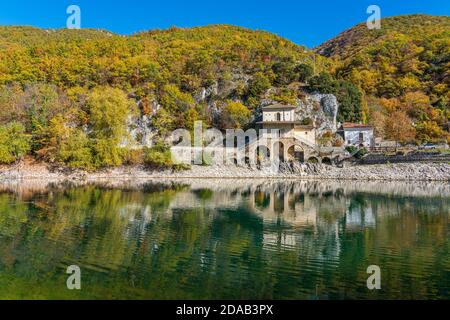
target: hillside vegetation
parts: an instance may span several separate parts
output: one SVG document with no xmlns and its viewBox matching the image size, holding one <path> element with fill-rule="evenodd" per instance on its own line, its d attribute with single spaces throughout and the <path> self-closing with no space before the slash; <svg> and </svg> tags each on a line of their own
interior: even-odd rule
<svg viewBox="0 0 450 320">
<path fill-rule="evenodd" d="M 366 121 L 375 125 L 379 134 L 392 139 L 426 141 L 436 141 L 448 139 L 448 135 L 445 131 L 450 115 L 449 109 L 450 93 L 450 17 L 438 17 L 422 15 L 408 15 L 383 19 L 379 30 L 369 30 L 364 23 L 356 26 L 317 47 L 315 51 L 334 60 L 336 67 L 335 72 L 336 76 L 347 80 L 357 85 L 365 94 L 365 109 Z"/>
<path fill-rule="evenodd" d="M 0 163 L 11 163 L 29 153 L 39 159 L 87 169 L 145 162 L 154 167 L 171 165 L 164 139 L 174 128 L 192 129 L 194 121 L 203 120 L 207 125 L 221 128 L 245 128 L 252 125 L 262 103 L 273 102 L 296 104 L 308 92 L 333 93 L 340 104 L 338 121 L 360 121 L 373 123 L 380 135 L 405 141 L 435 141 L 448 139 L 443 127 L 449 118 L 449 19 L 440 17 L 412 16 L 385 19 L 381 30 L 369 30 L 360 25 L 317 48 L 316 53 L 273 34 L 226 25 L 149 31 L 125 37 L 101 30 L 47 30 L 30 27 L 0 27 Z M 130 130 L 143 124 L 156 134 L 156 147 L 141 150 L 129 148 Z"/>
<path fill-rule="evenodd" d="M 10 150 L 10 130 L 20 131 L 20 146 L 29 142 L 30 146 L 0 158 L 0 162 L 10 162 L 22 156 L 28 149 L 36 157 L 52 162 L 90 169 L 127 163 L 139 163 L 148 160 L 149 164 L 157 167 L 170 162 L 162 141 L 152 150 L 131 150 L 123 143 L 128 131 L 144 116 L 151 119 L 149 125 L 161 140 L 177 127 L 192 130 L 194 121 L 203 120 L 208 125 L 224 129 L 249 126 L 253 120 L 253 114 L 263 98 L 286 103 L 294 103 L 301 93 L 297 86 L 289 87 L 293 83 L 298 83 L 312 76 L 312 60 L 318 62 L 317 72 L 327 70 L 330 66 L 327 59 L 278 36 L 262 31 L 254 31 L 238 27 L 220 25 L 187 29 L 175 28 L 146 32 L 130 36 L 122 36 L 99 30 L 46 30 L 29 27 L 0 27 L 0 122 L 4 127 L 0 132 L 0 143 L 5 145 L 4 150 Z M 203 97 L 205 89 L 210 93 Z M 269 88 L 272 93 L 267 97 Z"/>
</svg>

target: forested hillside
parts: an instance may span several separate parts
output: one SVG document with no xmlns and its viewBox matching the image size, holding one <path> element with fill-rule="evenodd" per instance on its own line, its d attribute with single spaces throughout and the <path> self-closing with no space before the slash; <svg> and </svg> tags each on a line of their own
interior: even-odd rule
<svg viewBox="0 0 450 320">
<path fill-rule="evenodd" d="M 1 162 L 12 162 L 28 151 L 42 160 L 64 163 L 70 166 L 92 168 L 146 161 L 156 165 L 162 165 L 169 160 L 162 143 L 145 153 L 120 147 L 131 117 L 138 118 L 144 116 L 151 119 L 149 124 L 161 139 L 175 128 L 193 129 L 194 120 L 203 120 L 208 125 L 223 128 L 244 127 L 250 125 L 254 111 L 264 98 L 291 104 L 302 94 L 298 86 L 288 87 L 293 83 L 304 81 L 313 75 L 313 61 L 317 62 L 316 73 L 331 67 L 327 59 L 273 34 L 236 27 L 221 25 L 186 29 L 172 28 L 168 30 L 146 32 L 130 36 L 122 36 L 99 30 L 45 30 L 28 27 L 0 27 L 0 121 L 2 125 L 0 139 L 4 141 L 0 156 Z M 220 116 L 213 118 L 211 108 L 218 110 Z M 9 143 L 13 131 L 18 141 Z"/>
<path fill-rule="evenodd" d="M 449 17 L 410 16 L 384 19 L 381 30 L 369 30 L 363 25 L 359 25 L 317 48 L 316 53 L 273 34 L 237 27 L 221 25 L 183 29 L 154 30 L 129 36 L 123 36 L 100 30 L 47 30 L 30 27 L 0 27 L 0 163 L 11 163 L 28 154 L 45 161 L 90 169 L 127 163 L 148 163 L 154 166 L 163 166 L 170 162 L 164 138 L 174 128 L 192 129 L 195 120 L 203 120 L 207 125 L 225 129 L 251 126 L 262 103 L 275 102 L 297 104 L 308 91 L 335 94 L 340 106 L 337 120 L 374 123 L 379 134 L 389 138 L 400 137 L 401 141 L 435 141 L 448 139 L 444 127 L 449 118 Z M 156 146 L 150 149 L 138 150 L 127 148 L 126 137 L 133 126 L 148 126 L 156 135 Z"/>
<path fill-rule="evenodd" d="M 346 31 L 316 48 L 317 52 L 333 59 L 336 66 L 336 76 L 350 81 L 358 86 L 365 93 L 366 121 L 375 125 L 379 134 L 406 141 L 414 138 L 418 141 L 435 141 L 448 139 L 448 135 L 445 131 L 450 115 L 449 107 L 450 95 L 450 17 L 438 17 L 422 15 L 408 15 L 383 19 L 379 30 L 369 30 L 364 23 L 356 26 Z"/>
</svg>

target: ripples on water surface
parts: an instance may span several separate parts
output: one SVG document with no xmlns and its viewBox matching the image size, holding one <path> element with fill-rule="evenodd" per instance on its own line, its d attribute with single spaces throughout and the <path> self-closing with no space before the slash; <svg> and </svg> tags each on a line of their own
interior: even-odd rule
<svg viewBox="0 0 450 320">
<path fill-rule="evenodd" d="M 147 182 L 118 185 L 107 183 L 100 186 L 70 186 L 42 185 L 37 182 L 0 185 L 0 298 L 53 299 L 292 299 L 407 299 L 411 298 L 438 299 L 450 298 L 450 255 L 449 228 L 450 186 L 446 184 L 427 184 L 347 182 L 292 182 L 229 180 L 218 182 L 209 179 L 171 182 Z M 82 267 L 82 290 L 66 290 L 66 267 L 73 264 Z M 366 286 L 368 265 L 380 265 L 382 273 L 382 290 L 370 292 Z"/>
</svg>

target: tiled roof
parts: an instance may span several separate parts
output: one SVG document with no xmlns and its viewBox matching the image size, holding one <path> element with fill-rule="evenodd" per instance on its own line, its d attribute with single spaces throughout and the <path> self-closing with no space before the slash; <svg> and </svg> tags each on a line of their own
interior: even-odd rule
<svg viewBox="0 0 450 320">
<path fill-rule="evenodd" d="M 314 126 L 312 125 L 304 125 L 302 122 L 298 121 L 260 121 L 255 124 L 266 124 L 270 125 L 287 124 L 293 124 L 297 128 L 314 129 Z"/>
<path fill-rule="evenodd" d="M 270 105 L 262 107 L 263 110 L 278 109 L 286 109 L 290 110 L 292 109 L 296 109 L 296 106 L 288 105 L 276 104 L 272 104 L 274 105 Z"/>
<path fill-rule="evenodd" d="M 344 129 L 357 129 L 355 128 L 364 129 L 373 129 L 373 126 L 367 125 L 356 123 L 349 123 L 347 122 L 342 125 Z"/>
</svg>

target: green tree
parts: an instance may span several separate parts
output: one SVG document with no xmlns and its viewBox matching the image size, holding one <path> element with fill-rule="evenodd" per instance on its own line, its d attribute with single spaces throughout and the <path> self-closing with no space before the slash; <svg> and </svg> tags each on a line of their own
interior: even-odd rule
<svg viewBox="0 0 450 320">
<path fill-rule="evenodd" d="M 92 152 L 92 142 L 84 131 L 80 128 L 69 126 L 66 119 L 62 115 L 58 115 L 51 120 L 49 126 L 49 142 L 46 148 L 40 150 L 42 158 L 50 162 L 55 162 L 64 164 L 70 167 L 83 169 L 87 170 L 91 170 L 95 168 Z"/>
<path fill-rule="evenodd" d="M 160 102 L 161 106 L 174 115 L 177 112 L 184 112 L 191 108 L 195 107 L 195 101 L 189 93 L 182 92 L 177 86 L 171 84 L 169 85 L 165 85 L 160 96 Z"/>
<path fill-rule="evenodd" d="M 29 86 L 25 89 L 24 96 L 24 102 L 28 117 L 27 122 L 28 131 L 32 133 L 32 150 L 35 151 L 45 148 L 48 143 L 48 127 L 50 119 L 54 117 L 57 114 L 63 112 L 66 106 L 64 99 L 60 94 L 57 87 L 55 85 L 43 83 L 38 83 Z"/>
<path fill-rule="evenodd" d="M 82 130 L 75 128 L 70 130 L 70 134 L 62 142 L 59 148 L 57 158 L 58 162 L 64 163 L 70 167 L 83 169 L 88 170 L 92 170 L 96 168 L 96 164 L 93 158 L 91 142 L 86 134 Z M 106 163 L 101 163 L 99 164 L 103 165 Z"/>
<path fill-rule="evenodd" d="M 0 163 L 4 163 L 8 164 L 16 161 L 26 154 L 30 149 L 30 139 L 29 135 L 25 134 L 25 129 L 23 125 L 16 122 L 12 122 L 6 125 L 0 126 Z"/>
<path fill-rule="evenodd" d="M 249 109 L 242 104 L 243 103 L 237 102 L 229 101 L 225 106 L 222 111 L 221 118 L 221 126 L 223 129 L 234 128 L 241 128 L 245 126 L 249 122 L 251 117 L 251 113 Z"/>
<path fill-rule="evenodd" d="M 336 80 L 328 73 L 326 72 L 322 72 L 317 75 L 312 77 L 309 82 L 308 86 L 310 91 L 314 92 L 318 92 L 328 94 L 334 94 L 337 90 L 337 84 Z"/>
<path fill-rule="evenodd" d="M 318 75 L 311 78 L 309 82 L 309 87 L 310 91 L 330 94 L 334 94 L 339 102 L 338 121 L 343 122 L 349 121 L 350 122 L 359 122 L 362 118 L 362 93 L 353 83 L 343 80 L 335 80 L 329 73 L 323 72 Z"/>
<path fill-rule="evenodd" d="M 305 83 L 306 82 L 314 75 L 314 70 L 312 66 L 311 65 L 302 63 L 297 66 L 295 70 L 296 70 L 297 73 L 300 81 Z"/>
<path fill-rule="evenodd" d="M 341 122 L 349 121 L 352 122 L 357 122 L 361 121 L 362 117 L 362 94 L 360 90 L 352 83 L 341 79 L 338 83 L 338 87 L 335 93 L 337 99 L 339 103 L 339 107 L 337 120 Z"/>
<path fill-rule="evenodd" d="M 248 86 L 247 91 L 247 97 L 258 97 L 267 91 L 271 86 L 272 85 L 270 81 L 263 73 L 259 72 L 253 76 L 253 77 Z"/>
<path fill-rule="evenodd" d="M 134 104 L 128 99 L 126 94 L 122 90 L 108 87 L 98 87 L 88 94 L 86 102 L 89 112 L 89 123 L 92 129 L 91 135 L 94 161 L 97 167 L 104 166 L 113 166 L 121 164 L 121 158 L 119 144 L 127 133 L 127 121 L 129 116 L 134 113 Z"/>
<path fill-rule="evenodd" d="M 166 136 L 171 132 L 176 129 L 176 125 L 175 118 L 165 109 L 161 109 L 153 116 L 152 121 L 152 123 L 155 129 L 158 131 L 159 135 L 164 137 Z"/>
<path fill-rule="evenodd" d="M 299 76 L 294 63 L 293 59 L 289 57 L 286 57 L 277 62 L 272 66 L 272 70 L 275 75 L 275 84 L 280 86 L 289 84 L 293 82 L 298 80 Z"/>
</svg>

